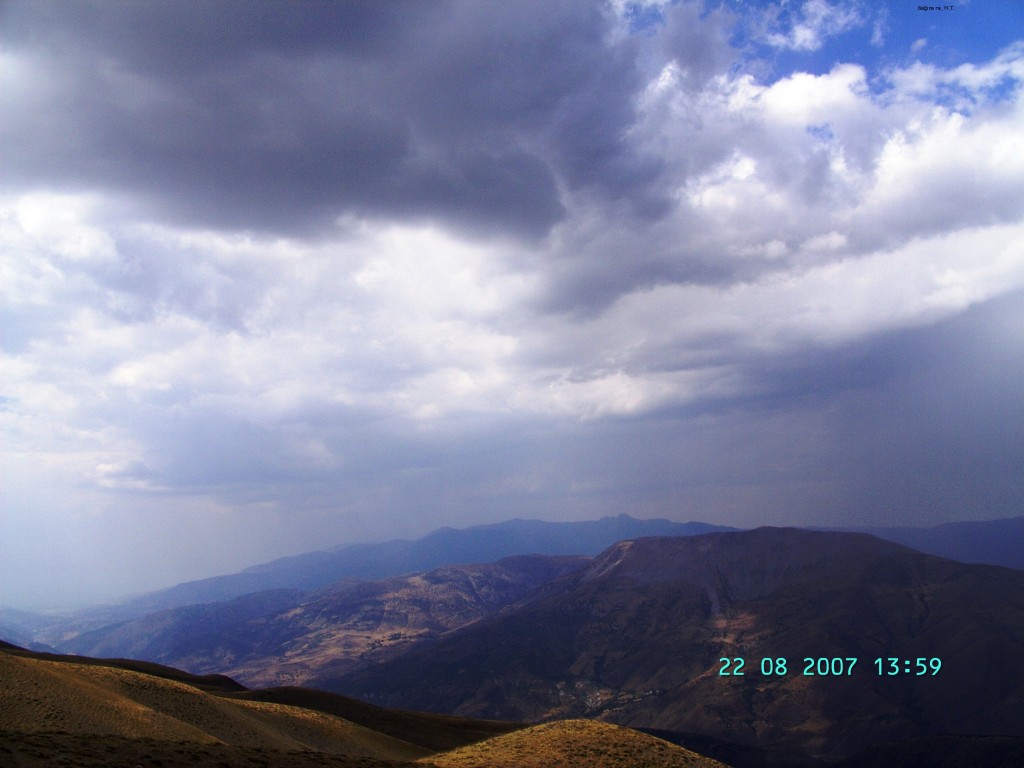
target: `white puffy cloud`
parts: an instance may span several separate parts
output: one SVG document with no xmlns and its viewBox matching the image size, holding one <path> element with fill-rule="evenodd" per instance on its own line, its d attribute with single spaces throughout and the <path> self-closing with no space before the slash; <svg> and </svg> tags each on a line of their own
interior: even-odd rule
<svg viewBox="0 0 1024 768">
<path fill-rule="evenodd" d="M 675 211 L 642 231 L 628 216 L 621 227 L 607 228 L 608 217 L 570 220 L 548 241 L 556 262 L 501 240 L 468 240 L 436 226 L 347 219 L 339 237 L 310 242 L 150 225 L 106 226 L 94 196 L 28 194 L 8 200 L 3 220 L 7 305 L 18 321 L 8 343 L 10 413 L 46 410 L 65 421 L 111 419 L 132 441 L 132 408 L 205 408 L 275 429 L 311 406 L 344 407 L 425 424 L 458 413 L 627 414 L 743 392 L 743 356 L 807 344 L 841 344 L 892 328 L 924 323 L 1021 286 L 1021 219 L 1024 209 L 1020 98 L 963 114 L 926 98 L 945 82 L 979 95 L 1007 77 L 1020 78 L 1020 51 L 1014 48 L 988 64 L 943 71 L 913 67 L 889 73 L 890 89 L 872 92 L 862 67 L 842 63 L 823 75 L 797 73 L 765 86 L 742 74 L 720 76 L 700 94 L 687 93 L 669 65 L 645 92 L 635 140 L 660 150 L 680 175 Z M 570 281 L 587 277 L 594 253 L 639 250 L 631 259 L 652 260 L 650 282 L 620 282 L 598 312 L 579 317 L 536 309 L 561 258 Z M 701 280 L 679 270 L 705 250 L 713 251 L 717 270 Z M 46 308 L 45 327 L 32 325 L 33 306 Z M 314 454 L 329 455 L 328 443 L 311 437 Z M 569 252 L 591 246 L 584 261 L 567 259 Z M 823 167 L 807 179 L 817 156 Z"/>
</svg>

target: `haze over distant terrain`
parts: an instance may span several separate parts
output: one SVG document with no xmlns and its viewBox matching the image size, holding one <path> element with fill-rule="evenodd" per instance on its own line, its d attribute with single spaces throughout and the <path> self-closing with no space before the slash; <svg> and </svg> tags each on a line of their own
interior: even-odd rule
<svg viewBox="0 0 1024 768">
<path fill-rule="evenodd" d="M 957 3 L 950 12 L 849 0 L 774 3 L 563 0 L 507 3 L 45 2 L 10 0 L 0 13 L 0 606 L 30 607 L 93 601 L 234 571 L 286 555 L 524 517 L 566 522 L 619 514 L 724 525 L 919 526 L 1021 515 L 1024 501 L 1024 9 L 1017 0 Z"/>
</svg>

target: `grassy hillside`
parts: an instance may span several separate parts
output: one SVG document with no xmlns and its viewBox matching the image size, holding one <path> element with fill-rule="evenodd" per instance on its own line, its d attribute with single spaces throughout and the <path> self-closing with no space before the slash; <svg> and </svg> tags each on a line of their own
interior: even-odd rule
<svg viewBox="0 0 1024 768">
<path fill-rule="evenodd" d="M 428 758 L 420 761 L 443 768 L 575 768 L 584 764 L 590 768 L 623 768 L 627 766 L 656 766 L 660 768 L 723 768 L 723 764 L 651 736 L 618 726 L 590 720 L 570 720 L 546 723 Z"/>
<path fill-rule="evenodd" d="M 394 761 L 410 760 L 428 754 L 428 750 L 325 713 L 282 704 L 226 698 L 177 681 L 110 666 L 52 661 L 0 652 L 0 682 L 4 688 L 0 700 L 0 723 L 5 731 L 29 735 L 58 734 L 208 745 L 223 745 L 275 751 L 311 751 L 342 756 Z"/>
<path fill-rule="evenodd" d="M 283 687 L 249 691 L 232 695 L 241 699 L 287 704 L 330 714 L 423 747 L 433 752 L 454 749 L 508 733 L 523 728 L 526 724 L 503 721 L 471 719 L 442 715 L 381 708 L 358 700 L 322 691 L 297 687 Z"/>
<path fill-rule="evenodd" d="M 518 724 L 386 710 L 329 693 L 295 688 L 248 691 L 223 678 L 201 689 L 204 679 L 152 664 L 133 669 L 133 662 L 45 656 L 4 644 L 0 645 L 0 768 L 151 766 L 158 768 L 192 768 L 197 765 L 239 768 L 425 768 L 429 766 L 571 766 L 602 768 L 639 766 L 721 766 L 662 740 L 617 726 L 577 721 L 526 728 Z"/>
</svg>

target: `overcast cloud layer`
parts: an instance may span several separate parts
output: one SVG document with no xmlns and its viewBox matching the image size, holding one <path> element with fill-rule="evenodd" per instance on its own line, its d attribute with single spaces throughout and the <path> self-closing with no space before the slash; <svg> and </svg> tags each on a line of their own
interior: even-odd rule
<svg viewBox="0 0 1024 768">
<path fill-rule="evenodd" d="M 0 604 L 33 605 L 97 599 L 218 573 L 298 551 L 524 516 L 563 521 L 623 513 L 730 524 L 923 524 L 1024 514 L 1024 11 L 1017 1 L 959 4 L 953 12 L 824 0 L 775 4 L 536 2 L 335 3 L 115 2 L 0 3 L 0 276 L 3 491 L 0 525 Z"/>
</svg>

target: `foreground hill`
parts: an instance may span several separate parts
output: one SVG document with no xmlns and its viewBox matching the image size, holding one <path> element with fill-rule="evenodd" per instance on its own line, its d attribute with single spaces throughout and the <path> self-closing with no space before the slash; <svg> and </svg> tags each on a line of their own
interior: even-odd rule
<svg viewBox="0 0 1024 768">
<path fill-rule="evenodd" d="M 614 545 L 581 570 L 541 588 L 534 599 L 390 662 L 338 678 L 317 680 L 317 685 L 386 705 L 516 720 L 588 716 L 633 726 L 704 734 L 737 743 L 835 757 L 853 754 L 863 748 L 942 733 L 1024 736 L 1024 573 L 1004 568 L 966 565 L 930 556 L 862 534 L 814 532 L 791 529 L 762 529 L 687 538 L 638 539 Z M 941 660 L 940 673 L 915 676 L 917 658 Z M 744 658 L 743 675 L 720 676 L 724 658 L 733 672 L 736 658 Z M 899 674 L 889 676 L 889 657 L 899 658 Z M 785 675 L 770 661 L 780 658 L 786 659 Z M 817 659 L 825 658 L 825 673 L 818 674 Z M 815 660 L 806 676 L 804 658 Z M 885 659 L 880 675 L 874 659 Z M 858 659 L 848 675 L 849 658 Z"/>
<path fill-rule="evenodd" d="M 0 721 L 4 732 L 31 735 L 51 734 L 137 740 L 205 746 L 223 745 L 263 751 L 290 752 L 312 751 L 351 758 L 400 762 L 424 756 L 428 750 L 342 719 L 310 710 L 270 703 L 228 699 L 181 682 L 116 667 L 46 660 L 0 652 L 0 681 L 4 682 L 0 702 Z M 7 735 L 5 744 L 21 742 Z"/>
<path fill-rule="evenodd" d="M 226 602 L 165 610 L 135 620 L 86 633 L 63 644 L 63 650 L 90 656 L 119 656 L 154 661 L 199 673 L 223 672 L 252 686 L 299 685 L 317 675 L 337 674 L 393 657 L 427 640 L 495 613 L 557 577 L 583 567 L 589 560 L 584 557 L 520 556 L 485 565 L 449 566 L 425 573 L 373 582 L 344 581 L 314 593 L 279 590 L 258 593 Z"/>
<path fill-rule="evenodd" d="M 569 720 L 542 724 L 428 758 L 421 761 L 442 768 L 575 768 L 583 764 L 591 768 L 619 768 L 623 766 L 656 766 L 660 768 L 725 768 L 722 763 L 657 738 L 615 725 L 588 720 Z"/>
<path fill-rule="evenodd" d="M 82 758 L 79 764 L 150 763 L 158 756 L 165 765 L 227 762 L 232 765 L 268 764 L 406 765 L 409 760 L 482 741 L 524 727 L 518 724 L 387 710 L 325 692 L 296 688 L 250 690 L 223 676 L 199 676 L 159 665 L 120 659 L 98 659 L 37 653 L 0 642 L 0 765 L 32 765 L 44 755 Z"/>
<path fill-rule="evenodd" d="M 318 690 L 298 687 L 277 687 L 231 694 L 232 698 L 291 705 L 333 715 L 435 752 L 450 750 L 472 744 L 526 727 L 520 723 L 462 718 L 428 713 L 388 710 L 357 700 Z"/>
<path fill-rule="evenodd" d="M 402 761 L 422 757 L 428 752 L 416 745 L 324 713 L 266 702 L 228 698 L 183 682 L 116 667 L 45 659 L 0 651 L 0 678 L 3 682 L 3 692 L 0 696 L 0 723 L 5 731 L 31 734 L 56 733 L 241 746 L 252 749 L 291 752 L 306 750 L 341 756 Z"/>
<path fill-rule="evenodd" d="M 224 679 L 197 678 L 177 670 L 150 666 L 154 674 L 139 670 L 136 662 L 42 656 L 3 643 L 0 647 L 0 767 L 17 768 L 69 765 L 85 768 L 118 765 L 148 765 L 172 768 L 212 765 L 240 768 L 428 768 L 432 766 L 579 766 L 583 768 L 677 766 L 720 768 L 721 764 L 655 738 L 607 724 L 582 722 L 552 723 L 524 730 L 522 725 L 385 710 L 323 692 L 292 688 L 246 691 Z"/>
</svg>

